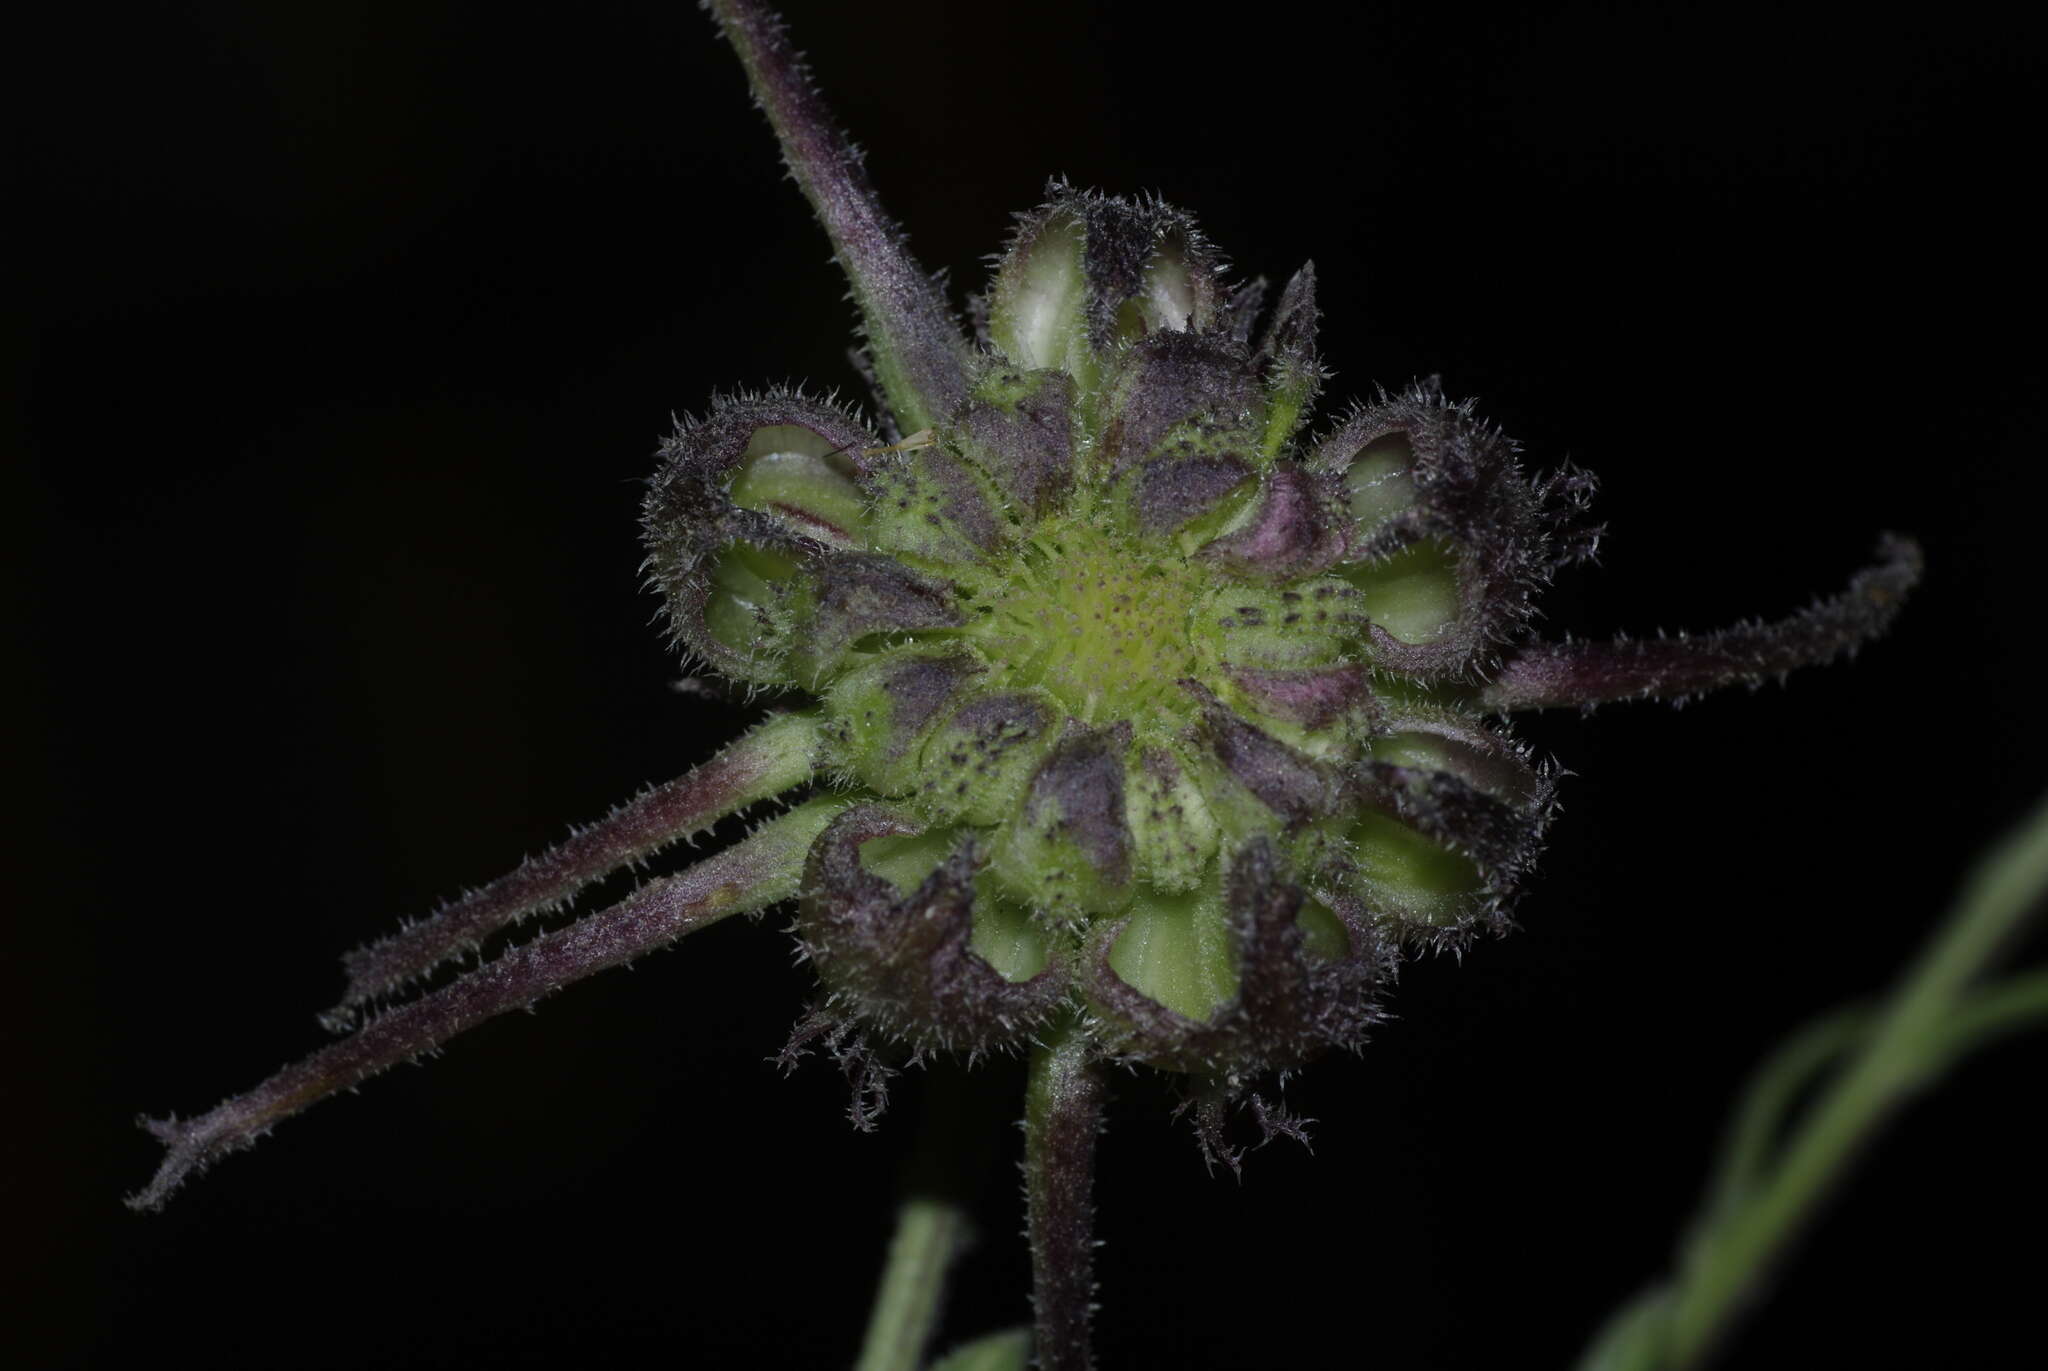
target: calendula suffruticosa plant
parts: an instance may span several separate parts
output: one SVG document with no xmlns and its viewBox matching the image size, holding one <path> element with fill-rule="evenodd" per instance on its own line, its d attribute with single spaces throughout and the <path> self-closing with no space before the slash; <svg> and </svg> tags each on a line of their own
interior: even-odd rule
<svg viewBox="0 0 2048 1371">
<path fill-rule="evenodd" d="M 493 883 L 350 955 L 333 1044 L 201 1116 L 150 1122 L 169 1155 L 134 1204 L 155 1209 L 187 1178 L 302 1109 L 486 1020 L 727 917 L 791 900 L 817 990 L 784 1052 L 825 1051 L 850 1075 L 855 1123 L 872 1127 L 894 1072 L 933 1054 L 1027 1053 L 1026 1179 L 1039 1365 L 1087 1366 L 1092 1289 L 1091 1160 L 1111 1065 L 1160 1071 L 1181 1083 L 1206 1155 L 1236 1165 L 1226 1121 L 1241 1103 L 1264 1137 L 1295 1130 L 1276 1087 L 1320 1053 L 1361 1045 L 1402 957 L 1501 928 L 1541 849 L 1557 781 L 1508 730 L 1516 711 L 1691 695 L 1837 658 L 1884 629 L 1918 574 L 1916 549 L 1896 539 L 1841 593 L 1783 621 L 1692 637 L 1552 643 L 1534 636 L 1534 600 L 1555 569 L 1594 550 L 1586 475 L 1525 473 L 1514 443 L 1433 384 L 1410 386 L 1310 425 L 1322 383 L 1313 271 L 1305 266 L 1269 303 L 1259 282 L 1233 287 L 1191 218 L 1175 208 L 1054 186 L 1046 204 L 1023 216 L 967 326 L 911 256 L 772 15 L 745 0 L 714 0 L 713 9 L 851 286 L 882 421 L 794 389 L 732 395 L 667 439 L 643 509 L 649 575 L 686 659 L 772 704 L 768 718 L 700 769 L 644 794 Z M 793 794 L 796 800 L 731 847 L 429 989 L 425 978 L 526 916 L 562 908 L 586 885 L 735 813 Z"/>
</svg>

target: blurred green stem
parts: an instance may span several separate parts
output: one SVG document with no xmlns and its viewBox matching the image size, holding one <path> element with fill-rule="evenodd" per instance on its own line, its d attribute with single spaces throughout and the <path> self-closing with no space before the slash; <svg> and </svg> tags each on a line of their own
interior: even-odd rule
<svg viewBox="0 0 2048 1371">
<path fill-rule="evenodd" d="M 2002 1034 L 2048 1020 L 2048 972 L 2029 972 L 1978 990 L 1971 985 L 2009 944 L 2048 890 L 2048 803 L 1976 865 L 1951 914 L 1885 1005 L 1832 1014 L 1793 1037 L 1758 1074 L 1731 1131 L 1712 1196 L 1681 1256 L 1676 1279 L 1635 1299 L 1609 1322 L 1581 1363 L 1582 1371 L 1681 1371 L 1701 1364 L 1726 1334 L 1741 1306 L 1886 1116 L 1961 1056 Z M 1796 1099 L 1817 1076 L 1846 1055 L 1848 1059 L 1774 1153 L 1773 1146 Z"/>
<path fill-rule="evenodd" d="M 970 1213 L 998 1141 L 1011 1124 L 1005 1105 L 983 1082 L 947 1064 L 935 1063 L 928 1072 L 917 1141 L 905 1173 L 895 1229 L 855 1371 L 917 1371 L 938 1325 L 949 1267 L 972 1240 Z"/>
<path fill-rule="evenodd" d="M 937 1322 L 947 1270 L 962 1240 L 967 1218 L 959 1205 L 949 1199 L 913 1193 L 905 1198 L 898 1212 L 897 1223 L 856 1371 L 917 1371 Z"/>
</svg>

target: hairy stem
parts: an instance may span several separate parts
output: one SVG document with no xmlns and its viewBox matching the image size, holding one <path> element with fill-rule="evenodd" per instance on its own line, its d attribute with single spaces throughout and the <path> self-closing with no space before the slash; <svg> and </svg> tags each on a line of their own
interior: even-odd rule
<svg viewBox="0 0 2048 1371">
<path fill-rule="evenodd" d="M 575 981 L 624 963 L 734 914 L 755 911 L 796 893 L 807 847 L 845 802 L 831 797 L 812 801 L 763 825 L 753 836 L 677 875 L 649 883 L 627 899 L 564 928 L 541 935 L 442 988 L 368 1020 L 354 1032 L 195 1119 L 143 1120 L 143 1126 L 167 1146 L 168 1152 L 150 1185 L 127 1201 L 137 1210 L 157 1210 L 183 1182 L 228 1153 L 248 1147 L 269 1128 L 321 1101 L 501 1013 L 525 1007 Z"/>
<path fill-rule="evenodd" d="M 882 211 L 857 150 L 837 128 L 780 20 L 755 0 L 706 0 L 706 4 L 743 63 L 756 101 L 770 121 L 790 171 L 824 227 L 859 308 L 877 380 L 901 428 L 908 433 L 947 420 L 966 394 L 968 346 L 937 285 L 911 257 L 900 231 Z"/>
<path fill-rule="evenodd" d="M 1889 535 L 1879 544 L 1879 560 L 1856 575 L 1846 590 L 1774 623 L 1746 623 L 1716 633 L 1605 642 L 1534 643 L 1505 661 L 1478 696 L 1484 708 L 1505 712 L 1596 704 L 1633 699 L 1680 698 L 1739 683 L 1756 684 L 1799 667 L 1822 664 L 1850 652 L 1885 631 L 1922 573 L 1922 553 L 1912 541 Z"/>
<path fill-rule="evenodd" d="M 1092 1184 L 1095 1146 L 1106 1089 L 1091 1056 L 1091 1042 L 1071 1019 L 1054 1030 L 1031 1054 L 1026 1100 L 1026 1195 L 1033 1268 L 1036 1361 L 1041 1371 L 1085 1371 L 1093 1365 L 1089 1331 L 1094 1299 Z"/>
<path fill-rule="evenodd" d="M 813 774 L 819 728 L 814 715 L 792 713 L 771 717 L 703 765 L 614 809 L 602 820 L 573 832 L 570 838 L 422 920 L 344 956 L 348 985 L 343 1001 L 322 1019 L 334 1032 L 347 1029 L 367 1002 L 400 989 L 502 928 L 526 916 L 561 905 L 588 884 L 629 863 L 705 829 L 722 818 L 801 783 Z"/>
</svg>

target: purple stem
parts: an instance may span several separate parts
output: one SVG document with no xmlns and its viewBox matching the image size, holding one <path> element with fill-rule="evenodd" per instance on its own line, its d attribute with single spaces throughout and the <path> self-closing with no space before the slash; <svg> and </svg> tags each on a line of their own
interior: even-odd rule
<svg viewBox="0 0 2048 1371">
<path fill-rule="evenodd" d="M 1774 623 L 1744 623 L 1713 634 L 1602 642 L 1534 643 L 1506 661 L 1479 696 L 1483 707 L 1504 712 L 1571 706 L 1585 707 L 1619 700 L 1684 697 L 1737 683 L 1753 684 L 1799 667 L 1820 664 L 1849 653 L 1886 630 L 1920 576 L 1923 559 L 1916 543 L 1889 534 L 1880 543 L 1877 562 L 1858 573 L 1845 591 Z"/>
<path fill-rule="evenodd" d="M 939 288 L 910 255 L 901 232 L 881 208 L 857 150 L 837 128 L 780 19 L 756 0 L 706 0 L 706 5 L 743 63 L 756 101 L 771 123 L 790 171 L 824 227 L 860 311 L 876 376 L 901 430 L 911 433 L 948 420 L 966 395 L 968 346 Z"/>
<path fill-rule="evenodd" d="M 586 885 L 677 840 L 700 832 L 721 818 L 799 784 L 812 774 L 816 749 L 816 722 L 807 715 L 789 714 L 772 717 L 697 769 L 648 791 L 499 878 L 449 904 L 431 916 L 343 956 L 349 984 L 341 1004 L 321 1017 L 331 1031 L 345 1031 L 369 1001 L 400 989 L 504 927 L 528 915 L 560 906 Z"/>
<path fill-rule="evenodd" d="M 736 913 L 755 911 L 796 892 L 807 848 L 845 802 L 824 797 L 769 821 L 755 835 L 677 875 L 651 882 L 628 898 L 567 927 L 541 935 L 438 990 L 370 1019 L 354 1032 L 273 1075 L 258 1086 L 193 1119 L 142 1120 L 143 1127 L 167 1146 L 167 1154 L 149 1185 L 126 1202 L 136 1210 L 158 1210 L 184 1181 L 231 1152 L 247 1148 L 274 1125 L 402 1061 L 414 1058 L 481 1022 L 533 1003 L 568 984 L 629 961 Z"/>
<path fill-rule="evenodd" d="M 1026 1197 L 1033 1268 L 1034 1340 L 1035 1363 L 1041 1371 L 1087 1371 L 1093 1364 L 1089 1327 L 1094 1306 L 1092 1181 L 1096 1137 L 1100 1126 L 1106 1088 L 1091 1058 L 1091 1040 L 1071 1022 L 1056 1031 L 1031 1056 L 1026 1101 Z"/>
</svg>

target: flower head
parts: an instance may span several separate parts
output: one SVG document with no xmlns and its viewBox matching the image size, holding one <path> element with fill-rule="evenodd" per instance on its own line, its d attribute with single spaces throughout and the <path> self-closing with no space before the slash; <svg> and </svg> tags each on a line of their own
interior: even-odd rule
<svg viewBox="0 0 2048 1371">
<path fill-rule="evenodd" d="M 1576 474 L 1532 482 L 1505 437 L 1427 384 L 1354 410 L 1319 439 L 1302 437 L 1318 382 L 1313 269 L 1305 266 L 1267 310 L 1258 287 L 1233 289 L 1190 218 L 1177 209 L 1055 187 L 996 264 L 977 348 L 959 351 L 957 398 L 908 439 L 869 431 L 845 408 L 788 391 L 734 398 L 672 437 L 645 508 L 651 567 L 679 646 L 724 675 L 816 700 L 824 765 L 862 800 L 827 827 L 809 857 L 800 929 L 825 986 L 824 1015 L 913 1048 L 1023 1045 L 1075 1002 L 1103 1052 L 1229 1085 L 1360 1039 L 1397 945 L 1454 941 L 1501 917 L 1541 840 L 1552 782 L 1484 712 L 1479 689 L 1526 630 L 1533 593 L 1558 563 L 1592 547 L 1579 516 L 1591 483 Z"/>
</svg>

